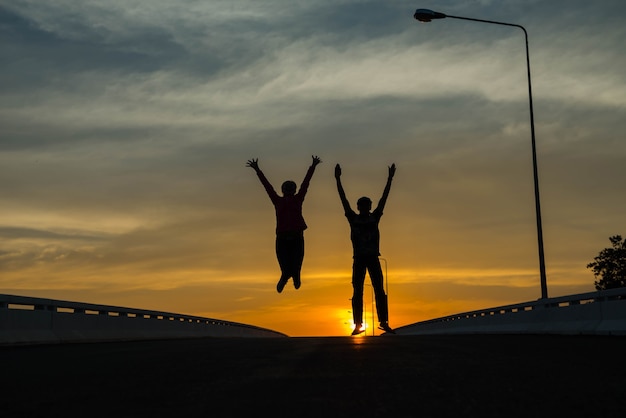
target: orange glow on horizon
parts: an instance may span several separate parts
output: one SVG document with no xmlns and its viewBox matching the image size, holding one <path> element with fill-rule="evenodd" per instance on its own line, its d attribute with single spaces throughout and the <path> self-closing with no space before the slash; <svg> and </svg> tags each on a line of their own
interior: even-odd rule
<svg viewBox="0 0 626 418">
<path fill-rule="evenodd" d="M 349 336 L 354 328 L 350 299 L 352 295 L 350 268 L 333 270 L 309 269 L 303 279 L 302 288 L 296 291 L 290 281 L 281 295 L 275 291 L 276 268 L 253 275 L 234 271 L 227 275 L 190 270 L 186 271 L 132 274 L 138 271 L 119 271 L 113 276 L 110 271 L 97 272 L 77 270 L 44 274 L 41 268 L 33 268 L 33 277 L 26 282 L 10 272 L 4 276 L 6 287 L 0 291 L 4 293 L 127 307 L 193 315 L 249 324 L 282 332 L 290 336 Z M 533 272 L 514 270 L 482 271 L 474 269 L 395 270 L 388 270 L 389 316 L 391 328 L 452 314 L 537 299 L 538 289 Z M 371 293 L 371 286 L 366 286 L 364 294 L 364 332 L 361 336 L 381 335 L 377 328 L 376 306 Z M 591 281 L 575 288 L 568 282 L 567 294 L 590 291 Z M 570 281 L 574 276 L 568 272 L 562 272 Z"/>
</svg>

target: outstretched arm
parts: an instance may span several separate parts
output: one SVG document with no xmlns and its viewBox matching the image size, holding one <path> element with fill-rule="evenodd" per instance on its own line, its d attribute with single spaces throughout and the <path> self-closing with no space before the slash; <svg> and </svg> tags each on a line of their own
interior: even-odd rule
<svg viewBox="0 0 626 418">
<path fill-rule="evenodd" d="M 395 164 L 388 167 L 388 177 L 386 185 L 381 198 L 375 211 L 381 212 L 383 211 L 390 191 L 392 180 L 395 174 L 396 169 Z"/>
<path fill-rule="evenodd" d="M 345 212 L 349 212 L 352 210 L 346 197 L 346 195 L 341 182 L 341 175 L 342 173 L 341 168 L 339 164 L 336 164 L 335 169 L 335 175 L 337 186 L 338 191 L 341 202 Z"/>
<path fill-rule="evenodd" d="M 258 164 L 258 159 L 252 159 L 248 160 L 246 166 L 253 168 L 271 200 L 273 201 L 278 198 L 278 195 L 261 170 Z"/>
<path fill-rule="evenodd" d="M 322 162 L 321 159 L 317 156 L 312 156 L 312 163 L 310 167 L 308 168 L 307 172 L 298 192 L 299 195 L 304 196 L 306 193 L 308 189 L 309 185 L 309 183 L 314 173 L 316 166 Z"/>
</svg>

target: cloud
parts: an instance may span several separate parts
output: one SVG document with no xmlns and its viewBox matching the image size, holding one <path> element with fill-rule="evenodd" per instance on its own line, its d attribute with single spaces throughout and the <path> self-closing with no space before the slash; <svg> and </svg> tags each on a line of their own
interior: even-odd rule
<svg viewBox="0 0 626 418">
<path fill-rule="evenodd" d="M 152 307 L 162 303 L 177 311 L 181 305 L 159 293 L 180 289 L 180 299 L 197 300 L 193 288 L 202 288 L 212 295 L 205 308 L 194 302 L 194 311 L 215 315 L 229 312 L 225 301 L 238 301 L 237 318 L 250 318 L 255 309 L 267 311 L 269 319 L 290 306 L 258 301 L 272 295 L 277 268 L 274 252 L 274 209 L 245 160 L 257 157 L 270 181 L 301 180 L 313 154 L 323 157 L 305 202 L 307 255 L 304 268 L 322 285 L 337 279 L 348 286 L 351 262 L 349 231 L 336 194 L 332 166 L 341 162 L 350 202 L 365 194 L 377 200 L 384 185 L 387 165 L 395 162 L 399 169 L 381 226 L 383 255 L 402 284 L 423 279 L 478 288 L 505 283 L 512 293 L 494 291 L 492 299 L 514 300 L 520 288 L 536 286 L 537 248 L 524 37 L 520 29 L 449 19 L 421 25 L 412 18 L 415 5 L 409 2 L 337 1 L 141 1 L 13 1 L 0 7 L 0 89 L 0 179 L 0 247 L 1 287 L 100 298 L 103 291 L 114 300 L 133 302 L 125 292 Z M 523 24 L 529 34 L 537 146 L 549 287 L 572 289 L 594 281 L 584 265 L 606 245 L 606 237 L 621 232 L 626 149 L 622 137 L 625 107 L 623 2 L 550 2 L 509 0 L 460 2 L 444 1 L 423 5 L 446 13 Z M 293 307 L 319 316 L 303 297 Z M 444 284 L 435 299 L 444 299 Z M 459 304 L 465 291 L 458 286 Z"/>
</svg>

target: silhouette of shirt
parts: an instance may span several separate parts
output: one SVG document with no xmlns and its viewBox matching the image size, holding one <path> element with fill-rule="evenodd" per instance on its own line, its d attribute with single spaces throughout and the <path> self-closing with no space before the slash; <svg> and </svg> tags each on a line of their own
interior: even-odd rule
<svg viewBox="0 0 626 418">
<path fill-rule="evenodd" d="M 302 214 L 302 205 L 315 169 L 315 166 L 310 166 L 307 172 L 298 192 L 292 196 L 282 196 L 278 195 L 261 170 L 257 171 L 258 176 L 273 204 L 275 208 L 276 216 L 276 233 L 291 232 L 301 232 L 308 228 Z"/>
<path fill-rule="evenodd" d="M 383 213 L 378 208 L 368 214 L 357 214 L 351 209 L 345 213 L 351 228 L 351 238 L 353 249 L 353 257 L 364 256 L 380 256 L 379 247 L 380 235 L 378 225 Z"/>
</svg>

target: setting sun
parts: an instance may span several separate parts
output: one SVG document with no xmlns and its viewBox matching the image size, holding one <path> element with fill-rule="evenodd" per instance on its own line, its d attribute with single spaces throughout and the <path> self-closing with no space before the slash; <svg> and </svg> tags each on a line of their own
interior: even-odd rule
<svg viewBox="0 0 626 418">
<path fill-rule="evenodd" d="M 594 291 L 594 276 L 586 267 L 611 235 L 624 234 L 626 159 L 626 120 L 622 15 L 626 2 L 570 7 L 568 2 L 455 2 L 454 10 L 522 22 L 530 32 L 535 112 L 529 112 L 529 74 L 522 32 L 452 21 L 420 25 L 399 2 L 280 2 L 244 2 L 245 7 L 223 7 L 222 2 L 193 2 L 193 7 L 171 7 L 167 1 L 138 2 L 89 2 L 68 12 L 66 2 L 36 1 L 3 2 L 0 79 L 1 168 L 0 219 L 0 293 L 163 311 L 251 324 L 294 336 L 351 335 L 353 240 L 345 200 L 354 208 L 362 197 L 376 209 L 393 166 L 393 182 L 378 226 L 390 328 L 465 311 L 535 300 L 541 297 L 538 252 L 544 253 L 549 297 Z M 301 288 L 290 280 L 277 292 L 281 269 L 276 257 L 277 222 L 275 205 L 249 163 L 254 160 L 279 195 L 282 183 L 301 185 L 311 164 L 317 164 L 301 207 L 306 229 L 298 217 L 298 250 L 304 238 Z M 381 335 L 369 274 L 364 288 L 364 335 Z M 528 114 L 534 115 L 544 243 L 539 246 L 534 191 L 534 148 Z M 342 198 L 337 186 L 337 164 L 346 197 Z M 280 231 L 281 242 L 293 239 L 293 231 Z M 589 23 L 590 9 L 602 24 Z"/>
</svg>

